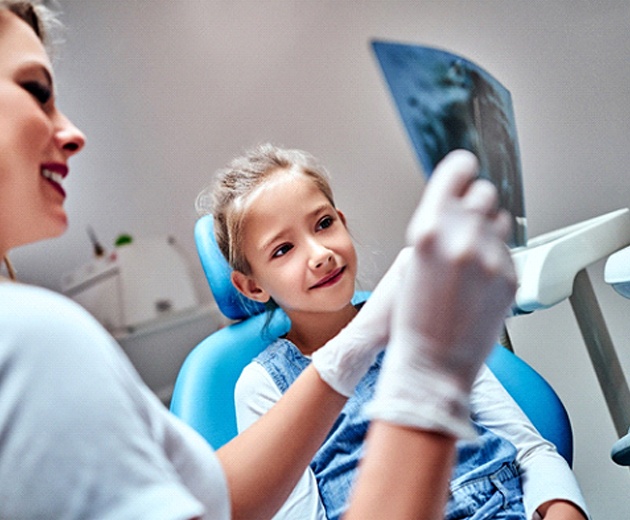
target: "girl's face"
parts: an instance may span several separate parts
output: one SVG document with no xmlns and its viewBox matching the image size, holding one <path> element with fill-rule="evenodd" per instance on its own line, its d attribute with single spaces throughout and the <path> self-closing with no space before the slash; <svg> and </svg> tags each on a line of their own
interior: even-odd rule
<svg viewBox="0 0 630 520">
<path fill-rule="evenodd" d="M 65 194 L 61 181 L 68 173 L 68 159 L 84 146 L 84 137 L 55 106 L 51 65 L 44 47 L 34 32 L 26 23 L 8 11 L 0 9 L 0 257 L 13 247 L 60 235 L 67 228 L 67 217 L 63 206 Z"/>
<path fill-rule="evenodd" d="M 356 253 L 342 213 L 336 210 L 311 179 L 300 173 L 291 173 L 281 169 L 249 199 L 243 226 L 243 241 L 244 253 L 252 270 L 248 276 L 234 271 L 233 278 L 234 284 L 247 297 L 263 302 L 271 298 L 291 316 L 297 313 L 318 313 L 335 311 L 347 306 L 353 296 L 357 265 Z"/>
</svg>

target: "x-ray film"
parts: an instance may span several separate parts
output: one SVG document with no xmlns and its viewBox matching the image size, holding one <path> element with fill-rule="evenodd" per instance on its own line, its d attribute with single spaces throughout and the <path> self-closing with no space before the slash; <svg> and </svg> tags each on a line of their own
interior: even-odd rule
<svg viewBox="0 0 630 520">
<path fill-rule="evenodd" d="M 480 160 L 480 176 L 491 180 L 499 191 L 501 206 L 509 211 L 513 218 L 513 233 L 507 243 L 511 248 L 526 245 L 526 229 L 521 166 L 511 95 L 505 87 L 487 72 L 468 60 L 443 50 L 422 46 L 379 41 L 373 41 L 372 45 L 398 110 L 424 172 L 429 176 L 439 161 L 450 151 L 460 148 L 472 151 Z"/>
</svg>

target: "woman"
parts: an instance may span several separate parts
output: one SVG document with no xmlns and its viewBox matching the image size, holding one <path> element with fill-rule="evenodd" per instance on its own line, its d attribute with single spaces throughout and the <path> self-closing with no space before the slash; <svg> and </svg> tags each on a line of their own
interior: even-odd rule
<svg viewBox="0 0 630 520">
<path fill-rule="evenodd" d="M 408 230 L 414 247 L 407 263 L 395 265 L 390 278 L 399 279 L 397 270 L 405 268 L 405 284 L 393 302 L 391 285 L 381 283 L 358 317 L 322 348 L 319 365 L 306 370 L 274 408 L 250 430 L 216 452 L 195 432 L 170 415 L 146 387 L 111 337 L 82 308 L 52 292 L 7 281 L 0 283 L 0 518 L 268 518 L 282 505 L 335 420 L 347 397 L 372 361 L 375 347 L 391 335 L 381 384 L 374 400 L 367 452 L 347 518 L 438 518 L 444 505 L 456 434 L 462 427 L 463 416 L 455 405 L 438 426 L 414 404 L 432 395 L 447 405 L 459 402 L 419 383 L 410 391 L 401 381 L 421 381 L 420 373 L 450 371 L 464 394 L 492 343 L 514 294 L 515 274 L 503 241 L 509 230 L 508 215 L 496 211 L 497 193 L 474 180 L 474 161 L 460 156 L 445 161 L 429 184 L 427 194 Z M 44 9 L 26 1 L 0 0 L 0 257 L 16 246 L 59 235 L 67 227 L 62 180 L 68 175 L 68 160 L 84 146 L 84 137 L 55 106 L 52 68 L 42 41 L 45 37 Z M 484 323 L 476 328 L 481 339 L 472 349 L 447 332 L 457 316 L 431 310 L 448 303 L 439 295 L 448 284 L 460 291 L 487 294 L 489 298 L 471 302 L 466 323 Z M 434 318 L 430 331 L 416 327 L 415 312 Z M 435 293 L 431 306 L 417 296 Z M 466 360 L 452 370 L 454 360 Z M 430 342 L 422 334 L 435 333 Z M 351 361 L 340 367 L 339 358 Z"/>
</svg>

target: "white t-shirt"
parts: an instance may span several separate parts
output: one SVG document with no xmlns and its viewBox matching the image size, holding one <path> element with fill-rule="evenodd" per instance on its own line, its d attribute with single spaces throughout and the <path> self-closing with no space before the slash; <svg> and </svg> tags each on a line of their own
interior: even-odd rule
<svg viewBox="0 0 630 520">
<path fill-rule="evenodd" d="M 536 520 L 540 518 L 536 510 L 542 504 L 553 499 L 562 499 L 573 503 L 586 512 L 586 505 L 574 475 L 564 458 L 559 455 L 554 445 L 543 439 L 524 413 L 490 370 L 484 365 L 476 380 L 471 397 L 471 414 L 473 419 L 514 444 L 517 450 L 517 461 L 520 469 L 524 498 L 524 504 L 527 517 Z M 238 430 L 243 431 L 273 406 L 281 396 L 281 392 L 267 371 L 258 363 L 252 362 L 244 370 L 236 385 L 235 398 Z M 321 501 L 314 473 L 308 468 L 288 500 L 273 520 L 326 520 L 325 510 Z"/>
<path fill-rule="evenodd" d="M 188 519 L 198 517 L 221 520 L 229 518 L 229 499 L 225 477 L 216 455 L 203 438 L 168 412 L 144 384 L 118 345 L 86 311 L 66 298 L 44 289 L 3 282 L 0 286 L 0 518 L 112 518 Z"/>
</svg>

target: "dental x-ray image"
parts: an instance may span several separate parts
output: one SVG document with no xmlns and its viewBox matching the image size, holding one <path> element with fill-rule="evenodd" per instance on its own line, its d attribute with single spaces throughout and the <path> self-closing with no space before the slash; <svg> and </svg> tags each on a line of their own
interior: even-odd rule
<svg viewBox="0 0 630 520">
<path fill-rule="evenodd" d="M 437 163 L 449 152 L 458 148 L 464 148 L 476 154 L 480 161 L 480 176 L 491 180 L 499 190 L 500 205 L 511 213 L 513 220 L 513 232 L 508 242 L 509 247 L 525 246 L 527 240 L 520 157 L 510 92 L 487 72 L 467 59 L 439 49 L 424 46 L 378 41 L 373 41 L 372 45 L 394 100 L 425 174 L 430 175 Z"/>
</svg>

